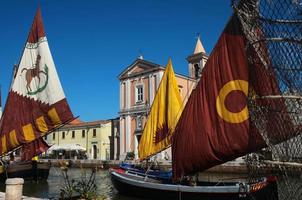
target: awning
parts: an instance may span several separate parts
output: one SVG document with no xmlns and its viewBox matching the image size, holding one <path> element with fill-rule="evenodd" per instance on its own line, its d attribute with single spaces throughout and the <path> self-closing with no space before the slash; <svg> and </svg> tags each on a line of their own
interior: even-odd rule
<svg viewBox="0 0 302 200">
<path fill-rule="evenodd" d="M 77 151 L 86 151 L 86 149 L 80 145 L 78 144 L 69 144 L 57 145 L 55 144 L 51 146 L 48 150 L 49 151 L 57 151 L 61 150 L 70 151 L 74 150 Z"/>
</svg>

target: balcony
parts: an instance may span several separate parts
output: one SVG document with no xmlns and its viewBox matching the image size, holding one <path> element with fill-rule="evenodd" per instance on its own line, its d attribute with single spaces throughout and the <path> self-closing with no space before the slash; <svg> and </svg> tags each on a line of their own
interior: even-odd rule
<svg viewBox="0 0 302 200">
<path fill-rule="evenodd" d="M 148 113 L 150 109 L 150 107 L 148 103 L 143 103 L 141 104 L 136 104 L 133 106 L 127 109 L 122 109 L 119 111 L 119 115 L 134 114 L 142 113 L 146 113 L 146 112 Z"/>
</svg>

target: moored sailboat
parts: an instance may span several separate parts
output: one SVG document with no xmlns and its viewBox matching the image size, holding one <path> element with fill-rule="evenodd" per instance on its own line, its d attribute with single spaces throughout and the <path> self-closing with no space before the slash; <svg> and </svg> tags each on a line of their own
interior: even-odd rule
<svg viewBox="0 0 302 200">
<path fill-rule="evenodd" d="M 270 57 L 261 58 L 256 49 L 252 48 L 246 51 L 249 41 L 242 28 L 241 22 L 235 13 L 229 21 L 207 62 L 198 85 L 192 93 L 174 130 L 172 149 L 173 176 L 175 183 L 164 183 L 152 176 L 139 174 L 132 171 L 121 169 L 111 169 L 110 173 L 113 184 L 123 194 L 138 195 L 148 198 L 169 198 L 194 199 L 238 199 L 242 198 L 267 199 L 278 199 L 276 180 L 274 173 L 259 176 L 252 180 L 228 182 L 184 181 L 184 177 L 204 170 L 266 147 L 266 143 L 249 114 L 248 94 L 254 100 L 258 96 L 276 95 L 280 94 L 279 85 L 268 67 L 251 61 L 267 59 L 265 63 L 269 63 Z M 281 120 L 287 125 L 281 130 L 286 130 L 290 124 L 290 118 L 277 115 L 274 119 Z M 161 131 L 151 132 L 150 142 L 155 144 L 156 133 L 164 135 Z M 278 100 L 270 103 L 274 106 L 285 106 L 283 100 Z M 258 105 L 267 104 L 266 100 L 260 100 Z M 288 138 L 279 138 L 274 142 L 278 143 Z M 263 74 L 271 74 L 270 79 L 264 78 Z M 165 128 L 164 133 L 169 133 L 169 129 Z M 250 2 L 240 1 L 243 5 Z M 271 133 L 276 129 L 271 128 Z M 146 150 L 152 148 L 147 146 Z M 157 128 L 157 125 L 152 125 Z"/>
<path fill-rule="evenodd" d="M 1 158 L 6 155 L 10 154 L 17 149 L 21 149 L 21 160 L 6 164 L 2 162 L 0 180 L 5 180 L 6 178 L 19 177 L 26 179 L 33 179 L 35 180 L 42 179 L 46 180 L 48 176 L 50 167 L 50 163 L 41 163 L 33 158 L 47 150 L 50 146 L 42 138 L 51 132 L 74 119 L 73 115 L 70 109 L 58 77 L 48 44 L 44 29 L 40 8 L 38 8 L 26 42 L 20 62 L 16 68 L 13 75 L 13 80 L 9 92 L 0 124 L 0 152 Z"/>
<path fill-rule="evenodd" d="M 224 182 L 217 182 L 199 181 L 183 180 L 179 183 L 173 183 L 171 177 L 171 172 L 166 172 L 158 170 L 150 170 L 123 166 L 117 169 L 110 169 L 111 179 L 114 186 L 120 193 L 133 196 L 138 196 L 146 198 L 173 199 L 181 198 L 182 199 L 200 199 L 201 197 L 205 199 L 232 199 L 247 198 L 248 193 L 252 194 L 256 197 L 263 198 L 265 193 L 271 196 L 275 190 L 274 180 L 266 178 L 259 179 L 256 183 L 249 184 L 241 182 L 232 181 Z M 179 95 L 171 61 L 169 61 L 164 74 L 156 96 L 153 103 L 139 146 L 139 156 L 143 159 L 147 158 L 170 146 L 172 137 L 179 117 L 180 117 L 182 109 L 182 103 Z"/>
</svg>

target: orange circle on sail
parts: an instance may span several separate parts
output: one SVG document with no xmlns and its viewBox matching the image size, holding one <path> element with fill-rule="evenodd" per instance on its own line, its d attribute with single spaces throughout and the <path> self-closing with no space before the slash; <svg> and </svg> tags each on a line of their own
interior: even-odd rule
<svg viewBox="0 0 302 200">
<path fill-rule="evenodd" d="M 241 111 L 237 112 L 233 112 L 228 109 L 225 105 L 225 101 L 228 94 L 233 91 L 242 91 L 247 97 L 248 93 L 248 82 L 244 80 L 233 80 L 226 83 L 219 92 L 219 94 L 216 100 L 216 107 L 218 115 L 225 121 L 229 122 L 230 123 L 239 123 L 243 122 L 248 119 L 248 109 L 246 105 Z"/>
</svg>

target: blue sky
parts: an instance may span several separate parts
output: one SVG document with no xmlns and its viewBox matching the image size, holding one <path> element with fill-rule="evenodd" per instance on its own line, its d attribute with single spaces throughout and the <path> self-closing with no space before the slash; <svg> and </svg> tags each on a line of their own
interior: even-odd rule
<svg viewBox="0 0 302 200">
<path fill-rule="evenodd" d="M 210 53 L 231 14 L 230 1 L 219 0 L 107 0 L 40 0 L 43 20 L 46 34 L 56 67 L 66 96 L 74 115 L 80 115 L 80 119 L 88 121 L 114 118 L 118 116 L 119 106 L 119 84 L 118 75 L 142 53 L 145 59 L 165 66 L 170 56 L 172 58 L 173 66 L 176 73 L 188 75 L 188 66 L 185 58 L 193 52 L 195 45 L 197 33 L 200 33 L 202 42 L 208 54 Z M 2 101 L 4 105 L 9 88 L 13 64 L 18 63 L 38 4 L 38 0 L 1 0 L 0 5 L 0 81 L 2 87 Z"/>
</svg>

